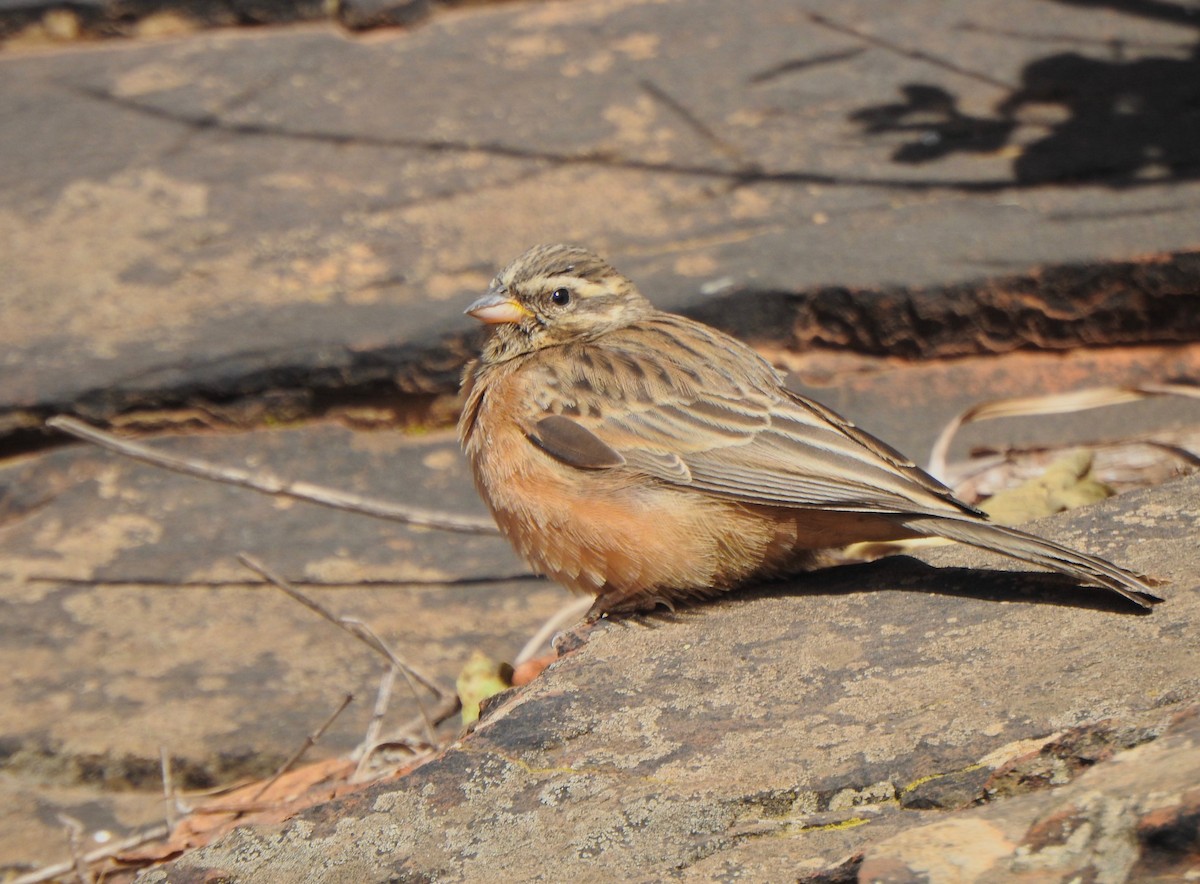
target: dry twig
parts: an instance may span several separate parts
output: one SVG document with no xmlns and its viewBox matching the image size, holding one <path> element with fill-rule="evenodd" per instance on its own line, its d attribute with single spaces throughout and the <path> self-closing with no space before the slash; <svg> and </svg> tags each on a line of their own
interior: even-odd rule
<svg viewBox="0 0 1200 884">
<path fill-rule="evenodd" d="M 416 733 L 431 723 L 436 726 L 458 713 L 461 707 L 458 694 L 447 694 L 440 699 L 433 709 L 424 714 L 416 716 L 395 731 L 393 735 L 379 739 L 372 743 L 365 743 L 357 750 L 361 755 L 356 769 L 350 780 L 353 784 L 370 778 L 365 774 L 374 755 L 381 750 L 400 746 L 413 755 L 417 754 L 413 739 L 407 735 Z"/>
<path fill-rule="evenodd" d="M 947 467 L 946 458 L 955 434 L 964 424 L 985 420 L 1007 417 L 1060 414 L 1131 402 L 1162 395 L 1173 395 L 1200 399 L 1200 386 L 1181 384 L 1146 384 L 1133 387 L 1101 387 L 1056 394 L 998 399 L 975 404 L 956 415 L 942 430 L 932 449 L 927 470 L 936 477 L 945 479 Z"/>
<path fill-rule="evenodd" d="M 557 633 L 580 618 L 590 607 L 593 601 L 589 596 L 584 598 L 572 598 L 550 617 L 526 643 L 513 661 L 514 668 L 534 657 L 541 648 L 545 644 Z"/>
<path fill-rule="evenodd" d="M 243 552 L 238 555 L 238 560 L 289 596 L 336 626 L 346 631 L 380 655 L 401 672 L 408 681 L 415 700 L 426 722 L 430 744 L 436 744 L 437 740 L 433 724 L 416 689 L 417 683 L 426 688 L 440 701 L 446 693 L 434 682 L 414 669 L 398 657 L 367 625 L 355 619 L 339 617 L 289 584 L 286 580 L 253 557 Z"/>
<path fill-rule="evenodd" d="M 389 667 L 381 677 L 372 714 L 362 741 L 356 752 L 359 756 L 359 765 L 361 769 L 362 761 L 366 754 L 365 747 L 372 745 L 378 741 L 388 706 L 398 670 L 394 667 Z M 356 769 L 355 776 L 360 772 Z"/>
<path fill-rule="evenodd" d="M 205 579 L 171 580 L 163 577 L 143 576 L 74 577 L 49 573 L 31 573 L 23 579 L 30 583 L 52 583 L 62 586 L 107 587 L 149 586 L 153 588 L 188 589 L 210 589 L 255 587 L 269 585 L 267 581 L 252 581 L 241 579 Z M 348 581 L 301 579 L 290 581 L 295 586 L 337 589 L 360 588 L 433 588 L 484 585 L 513 581 L 545 579 L 540 575 L 527 571 L 507 575 L 454 577 L 423 579 L 399 579 L 377 578 Z"/>
<path fill-rule="evenodd" d="M 93 878 L 89 869 L 82 847 L 83 836 L 85 828 L 81 821 L 60 812 L 56 818 L 68 831 L 69 845 L 73 861 L 73 869 L 80 884 L 92 884 Z"/>
<path fill-rule="evenodd" d="M 468 534 L 498 534 L 497 528 L 490 519 L 436 512 L 364 497 L 310 483 L 288 481 L 264 471 L 251 471 L 212 464 L 193 458 L 169 454 L 129 440 L 119 438 L 69 416 L 61 415 L 48 418 L 46 425 L 114 452 L 145 463 L 188 475 L 245 488 L 269 495 L 297 499 L 337 509 L 428 528 Z"/>
<path fill-rule="evenodd" d="M 326 731 L 354 699 L 353 693 L 347 693 L 337 708 L 316 731 L 308 735 L 299 749 L 277 769 L 269 779 L 265 781 L 249 800 L 252 803 L 260 798 L 286 773 L 303 757 L 305 753 L 319 741 Z"/>
<path fill-rule="evenodd" d="M 159 841 L 169 836 L 171 830 L 166 826 L 161 824 L 133 834 L 123 840 L 111 843 L 82 855 L 80 859 L 89 866 L 117 856 L 124 852 L 154 841 Z M 76 868 L 75 859 L 51 865 L 10 880 L 7 884 L 42 884 L 62 878 Z"/>
<path fill-rule="evenodd" d="M 163 791 L 164 816 L 167 829 L 173 829 L 177 821 L 176 814 L 174 789 L 172 780 L 171 765 L 170 757 L 165 746 L 160 746 L 160 767 Z"/>
</svg>

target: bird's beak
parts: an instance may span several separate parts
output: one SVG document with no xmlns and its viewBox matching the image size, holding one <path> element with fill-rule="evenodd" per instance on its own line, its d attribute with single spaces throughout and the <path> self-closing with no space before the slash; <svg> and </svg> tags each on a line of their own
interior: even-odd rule
<svg viewBox="0 0 1200 884">
<path fill-rule="evenodd" d="M 467 308 L 465 313 L 487 324 L 495 324 L 516 323 L 533 314 L 515 299 L 501 292 L 489 292 Z"/>
</svg>

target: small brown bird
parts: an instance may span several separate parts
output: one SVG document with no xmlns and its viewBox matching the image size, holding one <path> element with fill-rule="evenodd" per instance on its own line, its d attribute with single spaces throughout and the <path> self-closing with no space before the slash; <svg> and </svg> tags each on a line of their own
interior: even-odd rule
<svg viewBox="0 0 1200 884">
<path fill-rule="evenodd" d="M 821 563 L 824 552 L 858 542 L 936 536 L 963 542 L 1068 574 L 1118 593 L 1141 607 L 1158 600 L 1144 579 L 1106 561 L 1010 528 L 998 526 L 892 448 L 821 405 L 788 390 L 774 368 L 743 343 L 700 323 L 655 309 L 627 279 L 590 251 L 565 244 L 534 247 L 507 266 L 466 313 L 495 327 L 481 354 L 464 372 L 466 399 L 458 434 L 472 466 L 476 485 L 505 536 L 534 567 L 573 590 L 597 595 L 590 616 L 647 609 L 712 595 L 750 582 L 802 571 Z"/>
</svg>

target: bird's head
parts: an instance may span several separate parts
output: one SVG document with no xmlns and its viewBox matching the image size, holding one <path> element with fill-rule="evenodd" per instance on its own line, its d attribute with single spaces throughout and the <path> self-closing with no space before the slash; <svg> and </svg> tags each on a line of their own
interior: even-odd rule
<svg viewBox="0 0 1200 884">
<path fill-rule="evenodd" d="M 541 349 L 594 338 L 608 331 L 628 325 L 653 312 L 653 308 L 632 283 L 597 255 L 581 247 L 556 244 L 536 246 L 515 259 L 497 275 L 486 294 L 467 308 L 466 313 L 483 322 L 496 327 L 484 350 L 484 362 L 498 362 Z"/>
</svg>

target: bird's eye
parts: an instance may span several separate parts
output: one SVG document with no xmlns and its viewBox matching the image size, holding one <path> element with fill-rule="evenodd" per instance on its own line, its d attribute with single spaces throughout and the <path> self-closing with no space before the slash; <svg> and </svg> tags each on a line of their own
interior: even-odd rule
<svg viewBox="0 0 1200 884">
<path fill-rule="evenodd" d="M 551 293 L 550 300 L 556 305 L 562 307 L 570 303 L 571 295 L 568 289 L 564 288 L 558 288 Z"/>
</svg>

